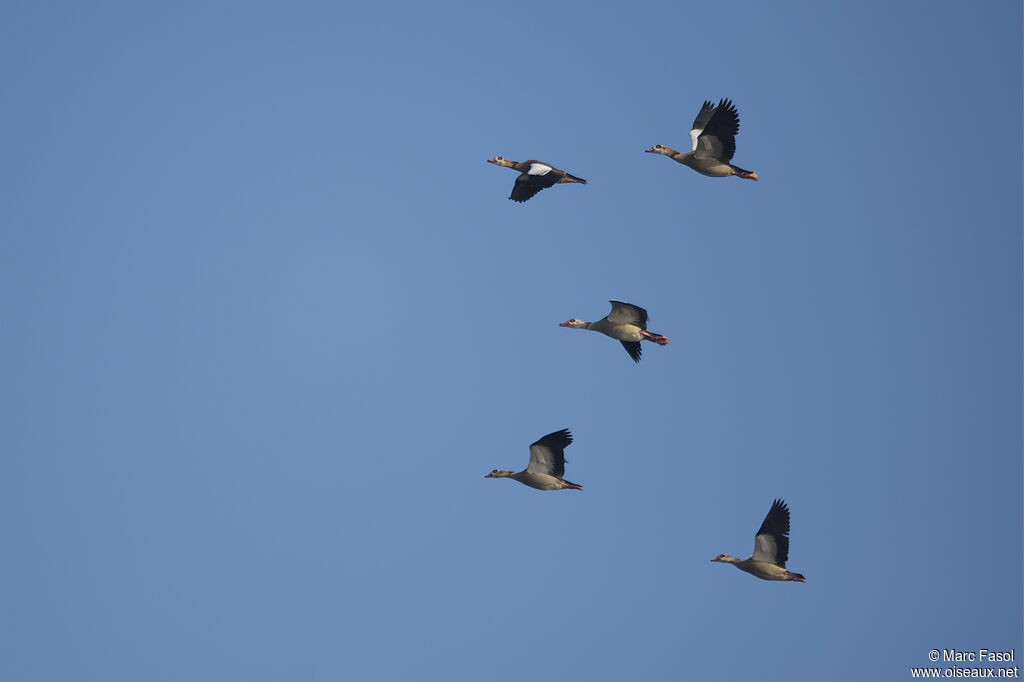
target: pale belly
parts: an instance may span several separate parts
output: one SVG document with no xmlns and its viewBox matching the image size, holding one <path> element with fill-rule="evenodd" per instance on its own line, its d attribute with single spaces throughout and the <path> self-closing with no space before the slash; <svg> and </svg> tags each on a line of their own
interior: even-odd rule
<svg viewBox="0 0 1024 682">
<path fill-rule="evenodd" d="M 690 156 L 680 161 L 683 164 L 706 176 L 715 177 L 726 177 L 732 175 L 732 168 L 727 164 L 722 163 L 712 159 L 695 159 Z"/>
<path fill-rule="evenodd" d="M 620 341 L 635 342 L 641 341 L 645 338 L 638 327 L 631 325 L 621 325 L 613 327 L 605 332 L 610 337 Z"/>
<path fill-rule="evenodd" d="M 547 474 L 537 473 L 521 472 L 512 477 L 524 484 L 539 490 L 557 490 L 563 487 L 559 479 Z"/>
<path fill-rule="evenodd" d="M 754 561 L 749 559 L 735 565 L 740 569 L 764 580 L 786 580 L 787 570 L 776 565 L 760 561 Z"/>
</svg>

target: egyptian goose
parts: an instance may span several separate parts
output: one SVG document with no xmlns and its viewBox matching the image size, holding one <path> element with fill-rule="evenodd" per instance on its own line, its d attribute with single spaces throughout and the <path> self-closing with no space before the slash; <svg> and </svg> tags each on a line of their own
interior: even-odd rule
<svg viewBox="0 0 1024 682">
<path fill-rule="evenodd" d="M 638 364 L 642 355 L 641 341 L 646 339 L 663 346 L 669 343 L 668 337 L 647 331 L 648 312 L 639 306 L 611 299 L 612 311 L 604 318 L 595 322 L 586 322 L 574 318 L 560 324 L 559 326 L 597 331 L 621 342 L 627 353 Z"/>
<path fill-rule="evenodd" d="M 739 116 L 734 104 L 728 99 L 722 99 L 716 108 L 710 101 L 705 101 L 693 124 L 690 134 L 692 148 L 690 152 L 682 153 L 664 145 L 655 145 L 645 152 L 666 155 L 704 175 L 714 177 L 726 177 L 734 175 L 747 179 L 759 180 L 757 173 L 742 169 L 730 163 L 735 153 L 735 138 L 739 129 Z"/>
<path fill-rule="evenodd" d="M 531 487 L 541 490 L 559 490 L 566 489 L 583 490 L 582 486 L 566 481 L 562 478 L 565 464 L 564 449 L 573 442 L 572 436 L 567 428 L 547 435 L 530 445 L 530 461 L 525 471 L 517 472 L 495 469 L 484 478 L 511 478 Z"/>
<path fill-rule="evenodd" d="M 745 560 L 741 560 L 728 554 L 721 554 L 710 561 L 734 564 L 738 568 L 764 580 L 807 582 L 803 575 L 786 570 L 789 547 L 790 513 L 786 503 L 776 498 L 755 537 L 755 545 L 752 557 Z"/>
<path fill-rule="evenodd" d="M 543 189 L 547 188 L 559 183 L 579 183 L 586 184 L 586 180 L 572 175 L 549 164 L 535 160 L 528 160 L 524 162 L 515 162 L 499 156 L 486 161 L 501 166 L 511 168 L 520 172 L 515 182 L 510 199 L 517 202 L 525 202 Z"/>
</svg>

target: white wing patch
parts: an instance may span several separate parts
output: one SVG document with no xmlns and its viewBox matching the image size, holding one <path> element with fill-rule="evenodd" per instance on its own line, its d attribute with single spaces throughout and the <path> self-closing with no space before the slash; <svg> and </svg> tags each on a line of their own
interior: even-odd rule
<svg viewBox="0 0 1024 682">
<path fill-rule="evenodd" d="M 536 163 L 532 163 L 527 173 L 529 175 L 545 175 L 554 169 L 544 164 Z"/>
<path fill-rule="evenodd" d="M 752 558 L 759 561 L 765 561 L 773 563 L 777 563 L 778 549 L 774 537 L 769 534 L 764 534 L 755 536 L 755 545 Z"/>
<path fill-rule="evenodd" d="M 703 129 L 694 128 L 689 133 L 691 141 L 691 151 L 697 151 L 698 138 L 703 131 Z"/>
<path fill-rule="evenodd" d="M 547 447 L 538 445 L 531 445 L 530 449 L 531 457 L 526 471 L 532 473 L 553 474 L 554 468 L 553 454 Z"/>
</svg>

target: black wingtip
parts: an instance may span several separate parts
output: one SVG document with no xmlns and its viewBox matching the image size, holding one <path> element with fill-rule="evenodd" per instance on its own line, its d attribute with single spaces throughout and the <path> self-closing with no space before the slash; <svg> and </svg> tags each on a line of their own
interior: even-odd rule
<svg viewBox="0 0 1024 682">
<path fill-rule="evenodd" d="M 539 439 L 533 444 L 542 444 L 551 446 L 564 448 L 573 442 L 573 437 L 568 427 L 548 434 Z"/>
<path fill-rule="evenodd" d="M 642 347 L 640 342 L 636 342 L 620 341 L 621 344 L 634 362 L 639 363 L 642 356 Z"/>
<path fill-rule="evenodd" d="M 761 532 L 769 531 L 777 535 L 788 536 L 790 529 L 790 511 L 785 501 L 780 498 L 776 498 L 773 502 L 771 507 L 763 522 Z"/>
</svg>

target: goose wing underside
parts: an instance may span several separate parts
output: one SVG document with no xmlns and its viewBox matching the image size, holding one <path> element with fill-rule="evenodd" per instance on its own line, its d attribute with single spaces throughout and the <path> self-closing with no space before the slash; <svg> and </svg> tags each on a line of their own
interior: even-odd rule
<svg viewBox="0 0 1024 682">
<path fill-rule="evenodd" d="M 642 329 L 646 330 L 648 318 L 648 314 L 646 310 L 638 306 L 615 300 L 610 301 L 612 308 L 606 319 L 613 324 L 629 324 L 638 326 Z"/>
<path fill-rule="evenodd" d="M 542 190 L 557 184 L 561 176 L 557 173 L 553 172 L 547 172 L 543 174 L 532 174 L 526 172 L 519 175 L 516 180 L 510 197 L 513 201 L 524 202 L 531 198 Z"/>
<path fill-rule="evenodd" d="M 755 536 L 754 552 L 752 556 L 753 560 L 769 562 L 780 566 L 784 568 L 788 559 L 790 522 L 790 515 L 788 507 L 782 500 L 776 499 Z"/>
<path fill-rule="evenodd" d="M 530 461 L 526 471 L 530 473 L 541 473 L 551 475 L 559 478 L 563 478 L 565 463 L 564 450 L 572 441 L 572 436 L 568 429 L 563 429 L 547 435 L 530 445 Z"/>
<path fill-rule="evenodd" d="M 735 154 L 735 138 L 739 130 L 739 116 L 734 104 L 729 99 L 722 99 L 714 110 L 701 131 L 696 137 L 695 156 L 702 158 L 713 158 L 728 164 Z M 694 129 L 691 133 L 691 140 L 693 137 Z"/>
<path fill-rule="evenodd" d="M 703 133 L 708 122 L 716 110 L 711 101 L 705 101 L 694 121 L 690 132 L 691 146 L 691 151 L 697 151 L 699 136 Z"/>
</svg>

